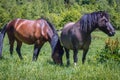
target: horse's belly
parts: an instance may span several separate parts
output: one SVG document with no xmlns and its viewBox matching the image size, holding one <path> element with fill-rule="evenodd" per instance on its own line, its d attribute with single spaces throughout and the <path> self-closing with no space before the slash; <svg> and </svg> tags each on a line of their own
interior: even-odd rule
<svg viewBox="0 0 120 80">
<path fill-rule="evenodd" d="M 73 49 L 73 45 L 71 43 L 67 42 L 62 42 L 63 46 L 68 49 Z"/>
<path fill-rule="evenodd" d="M 66 36 L 65 35 L 63 39 L 63 36 L 61 36 L 61 41 L 63 46 L 68 49 L 73 49 L 73 45 L 70 38 Z"/>
<path fill-rule="evenodd" d="M 77 38 L 77 40 L 73 40 L 72 37 L 67 37 L 69 36 L 62 35 L 61 37 L 61 41 L 64 47 L 68 49 L 72 49 L 72 50 L 76 48 L 77 49 L 82 49 L 84 44 L 83 41 L 79 41 Z"/>
<path fill-rule="evenodd" d="M 68 49 L 72 49 L 70 50 L 76 49 L 74 48 L 81 50 L 79 49 L 83 49 L 83 45 L 84 44 L 80 43 L 74 45 L 70 42 L 69 41 L 65 42 L 62 42 L 63 46 Z"/>
<path fill-rule="evenodd" d="M 18 40 L 27 44 L 31 44 L 35 43 L 35 39 L 34 41 L 31 36 L 31 38 L 27 37 L 29 36 L 24 36 L 17 34 L 15 34 L 15 36 Z"/>
</svg>

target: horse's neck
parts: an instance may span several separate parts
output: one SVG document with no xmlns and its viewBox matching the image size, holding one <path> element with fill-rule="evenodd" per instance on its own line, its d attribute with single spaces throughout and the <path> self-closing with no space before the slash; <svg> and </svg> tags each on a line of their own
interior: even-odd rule
<svg viewBox="0 0 120 80">
<path fill-rule="evenodd" d="M 97 24 L 98 23 L 94 22 L 89 25 L 87 25 L 88 30 L 87 31 L 88 34 L 90 34 L 97 28 Z"/>
<path fill-rule="evenodd" d="M 96 26 L 92 26 L 90 31 L 88 32 L 91 33 L 97 28 Z"/>
<path fill-rule="evenodd" d="M 86 30 L 81 29 L 80 25 L 81 24 L 77 22 L 75 25 L 77 29 L 80 29 L 78 30 L 82 31 L 87 34 L 91 34 L 97 27 L 95 25 L 91 25 L 91 27 L 89 26 L 86 27 L 90 27 L 90 29 L 86 31 Z M 73 25 L 73 27 L 74 27 L 74 26 Z"/>
<path fill-rule="evenodd" d="M 91 27 L 90 33 L 91 33 L 97 28 L 98 24 L 98 17 L 94 16 L 96 15 L 92 15 L 90 16 L 94 18 L 91 19 L 91 25 L 90 23 Z"/>
</svg>

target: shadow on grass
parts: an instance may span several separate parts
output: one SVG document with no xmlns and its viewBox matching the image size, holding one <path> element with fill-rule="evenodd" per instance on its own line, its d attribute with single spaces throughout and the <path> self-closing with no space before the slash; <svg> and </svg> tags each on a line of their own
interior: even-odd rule
<svg viewBox="0 0 120 80">
<path fill-rule="evenodd" d="M 63 67 L 70 67 L 71 65 L 70 63 L 69 65 L 62 63 L 64 64 L 57 64 L 50 60 L 47 60 L 47 63 L 51 65 Z"/>
<path fill-rule="evenodd" d="M 63 67 L 64 66 L 65 68 L 64 64 L 57 64 L 52 61 L 48 60 L 47 59 L 47 63 L 51 64 L 49 65 L 59 66 Z"/>
<path fill-rule="evenodd" d="M 0 56 L 0 60 L 2 60 L 6 58 L 2 56 L 1 58 Z"/>
</svg>

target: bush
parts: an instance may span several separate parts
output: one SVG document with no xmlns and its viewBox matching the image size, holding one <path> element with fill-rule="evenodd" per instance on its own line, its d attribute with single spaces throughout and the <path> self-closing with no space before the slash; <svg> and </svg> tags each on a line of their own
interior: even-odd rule
<svg viewBox="0 0 120 80">
<path fill-rule="evenodd" d="M 115 28 L 120 30 L 120 17 L 119 19 L 120 13 L 114 12 L 116 11 L 111 11 L 110 13 L 111 17 L 111 21 Z"/>
<path fill-rule="evenodd" d="M 35 19 L 42 17 L 40 16 L 45 16 L 53 21 L 53 22 L 58 29 L 62 28 L 65 23 L 72 21 L 78 21 L 76 20 L 80 19 L 81 15 L 95 11 L 103 10 L 108 11 L 108 12 L 111 16 L 111 21 L 113 25 L 116 29 L 120 29 L 120 17 L 119 19 L 120 13 L 120 1 L 110 0 L 85 0 L 70 0 L 69 4 L 65 4 L 64 1 L 66 0 L 8 0 L 1 0 L 0 3 L 0 28 L 2 28 L 2 25 L 7 24 L 5 23 L 15 18 Z"/>
<path fill-rule="evenodd" d="M 9 22 L 9 15 L 10 14 L 6 13 L 6 10 L 2 8 L 0 8 L 0 29 L 2 25 L 3 26 L 8 20 Z"/>
<path fill-rule="evenodd" d="M 74 9 L 70 9 L 72 10 L 69 10 L 61 14 L 62 19 L 59 24 L 60 28 L 61 27 L 65 26 L 63 25 L 69 22 L 74 22 L 80 19 L 81 15 L 79 11 Z"/>
<path fill-rule="evenodd" d="M 107 61 L 110 60 L 116 61 L 120 62 L 120 51 L 119 53 L 120 48 L 118 38 L 117 38 L 114 40 L 113 40 L 109 38 L 109 40 L 108 38 L 105 42 L 105 48 L 104 48 L 99 52 L 98 53 L 95 57 L 97 61 L 102 63 Z"/>
<path fill-rule="evenodd" d="M 51 13 L 47 15 L 47 17 L 51 23 L 53 23 L 56 28 L 59 29 L 60 29 L 60 25 L 59 27 L 60 21 L 62 20 L 62 16 L 61 18 L 60 14 Z"/>
</svg>

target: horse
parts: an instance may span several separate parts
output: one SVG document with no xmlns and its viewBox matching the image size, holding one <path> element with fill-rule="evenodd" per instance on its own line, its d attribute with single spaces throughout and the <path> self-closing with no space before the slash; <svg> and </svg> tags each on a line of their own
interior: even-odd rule
<svg viewBox="0 0 120 80">
<path fill-rule="evenodd" d="M 10 52 L 11 56 L 13 53 L 13 49 L 14 43 L 16 40 L 17 44 L 16 50 L 20 59 L 24 59 L 23 58 L 21 54 L 21 50 L 22 42 L 30 45 L 34 44 L 34 49 L 33 56 L 32 60 L 35 61 L 37 60 L 39 53 L 41 49 L 45 42 L 49 42 L 51 46 L 52 50 L 52 58 L 55 63 L 62 64 L 62 59 L 61 57 L 63 54 L 64 53 L 63 48 L 61 45 L 57 32 L 55 28 L 52 23 L 51 23 L 46 19 L 42 18 L 35 20 L 31 20 L 16 18 L 18 19 L 15 19 L 9 22 L 8 24 L 4 25 L 3 29 L 1 30 L 0 37 L 0 57 L 2 57 L 2 55 L 3 41 L 6 31 L 8 36 L 10 47 Z"/>
<path fill-rule="evenodd" d="M 108 13 L 104 11 L 97 11 L 95 12 L 90 13 L 86 14 L 85 14 L 76 22 L 70 22 L 64 25 L 63 29 L 62 29 L 60 38 L 63 46 L 65 48 L 67 63 L 68 66 L 70 64 L 69 55 L 69 50 L 73 50 L 74 65 L 76 65 L 76 64 L 78 60 L 77 55 L 79 50 L 83 50 L 82 60 L 82 64 L 84 64 L 86 58 L 87 52 L 88 52 L 91 41 L 91 33 L 97 28 L 108 35 L 109 36 L 114 36 L 115 32 L 115 30 L 110 22 L 110 18 Z"/>
</svg>

